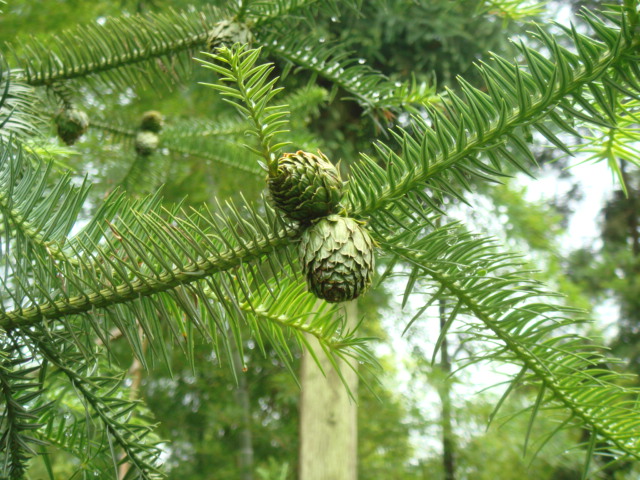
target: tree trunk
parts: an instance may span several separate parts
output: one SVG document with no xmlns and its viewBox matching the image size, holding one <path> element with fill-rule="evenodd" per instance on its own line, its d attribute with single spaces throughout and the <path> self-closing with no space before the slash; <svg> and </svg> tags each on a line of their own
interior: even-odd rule
<svg viewBox="0 0 640 480">
<path fill-rule="evenodd" d="M 253 480 L 254 464 L 254 457 L 252 427 L 250 395 L 249 387 L 245 373 L 246 371 L 244 362 L 234 340 L 234 335 L 230 326 L 227 330 L 227 335 L 229 339 L 233 367 L 238 383 L 234 392 L 237 403 L 241 410 L 240 417 L 240 447 L 238 453 L 238 464 L 240 475 L 239 480 Z M 207 178 L 213 193 L 215 190 L 215 181 L 211 175 Z M 212 196 L 210 204 L 215 205 L 215 197 Z"/>
<path fill-rule="evenodd" d="M 440 351 L 441 356 L 440 367 L 443 374 L 442 384 L 440 386 L 439 391 L 442 407 L 442 415 L 441 419 L 442 427 L 443 461 L 444 476 L 445 480 L 455 480 L 454 445 L 451 408 L 450 387 L 450 381 L 449 376 L 451 372 L 451 363 L 449 357 L 447 340 L 445 336 L 441 344 Z M 439 300 L 440 328 L 443 329 L 447 320 L 445 300 Z"/>
<path fill-rule="evenodd" d="M 234 370 L 238 379 L 238 384 L 235 391 L 236 399 L 241 410 L 241 422 L 239 460 L 240 480 L 253 480 L 254 458 L 252 440 L 252 431 L 249 389 L 245 373 L 244 363 L 235 344 L 231 331 L 229 331 Z"/>
<path fill-rule="evenodd" d="M 308 338 L 321 363 L 326 376 L 324 376 L 310 355 L 305 351 L 302 360 L 300 379 L 302 387 L 300 401 L 300 411 L 299 480 L 357 480 L 357 407 L 354 401 L 350 399 L 345 387 L 314 338 Z M 358 379 L 356 373 L 347 365 L 341 362 L 341 371 L 353 395 L 357 395 Z M 354 327 L 357 322 L 357 301 L 345 303 L 348 329 Z"/>
<path fill-rule="evenodd" d="M 640 254 L 640 238 L 638 230 L 637 194 L 637 193 L 634 189 L 633 183 L 626 170 L 626 161 L 620 161 L 620 169 L 623 181 L 627 188 L 628 197 L 625 201 L 627 208 L 627 219 L 630 237 L 632 244 L 632 252 L 634 257 L 638 257 Z M 638 270 L 638 265 L 637 262 L 634 266 L 634 270 Z M 632 277 L 630 281 L 634 281 L 634 277 Z"/>
<path fill-rule="evenodd" d="M 129 400 L 136 400 L 140 394 L 140 388 L 144 373 L 142 364 L 138 358 L 134 356 L 132 363 L 128 371 L 128 376 L 131 380 L 131 385 L 129 391 Z M 118 468 L 118 479 L 122 480 L 125 478 L 131 467 L 131 463 L 128 461 L 120 464 Z M 138 334 L 142 341 L 142 353 L 146 352 L 148 340 L 144 333 L 142 328 L 139 324 L 138 329 Z M 124 454 L 121 454 L 121 459 L 124 458 Z M 116 338 L 113 334 L 111 339 Z"/>
</svg>

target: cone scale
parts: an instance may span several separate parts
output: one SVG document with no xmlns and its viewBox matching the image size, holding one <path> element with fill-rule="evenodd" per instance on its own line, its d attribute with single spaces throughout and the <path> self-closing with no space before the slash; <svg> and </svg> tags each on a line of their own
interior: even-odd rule
<svg viewBox="0 0 640 480">
<path fill-rule="evenodd" d="M 337 212 L 342 195 L 342 183 L 337 168 L 321 153 L 316 155 L 298 150 L 296 153 L 285 153 L 277 162 L 277 168 L 268 176 L 268 184 L 271 197 L 276 207 L 288 217 L 299 222 L 309 224 L 312 220 Z"/>
<path fill-rule="evenodd" d="M 302 233 L 299 249 L 300 262 L 306 277 L 308 289 L 318 297 L 332 303 L 343 302 L 355 299 L 371 285 L 374 269 L 374 243 L 366 229 L 357 220 L 337 215 L 330 215 L 320 219 Z"/>
</svg>

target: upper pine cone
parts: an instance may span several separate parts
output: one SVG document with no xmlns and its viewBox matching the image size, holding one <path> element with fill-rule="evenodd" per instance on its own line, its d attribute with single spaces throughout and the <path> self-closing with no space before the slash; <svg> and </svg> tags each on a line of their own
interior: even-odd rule
<svg viewBox="0 0 640 480">
<path fill-rule="evenodd" d="M 276 174 L 268 176 L 268 184 L 271 196 L 277 208 L 292 219 L 302 222 L 309 222 L 315 218 L 322 217 L 335 212 L 342 197 L 342 182 L 338 171 L 332 163 L 322 153 L 318 152 L 320 156 L 301 151 L 294 153 L 285 153 L 278 161 Z"/>
<path fill-rule="evenodd" d="M 164 117 L 160 112 L 156 111 L 148 111 L 143 114 L 140 125 L 140 130 L 153 132 L 154 133 L 159 133 L 164 125 Z"/>
<path fill-rule="evenodd" d="M 355 299 L 367 289 L 371 283 L 374 271 L 374 243 L 367 230 L 356 220 L 336 215 L 331 215 L 321 219 L 303 232 L 299 246 L 300 263 L 306 276 L 308 289 L 318 297 L 334 303 L 347 301 Z"/>
<path fill-rule="evenodd" d="M 62 110 L 56 117 L 55 120 L 58 136 L 68 145 L 74 144 L 87 130 L 89 126 L 89 119 L 87 115 L 84 111 L 72 108 Z"/>
</svg>

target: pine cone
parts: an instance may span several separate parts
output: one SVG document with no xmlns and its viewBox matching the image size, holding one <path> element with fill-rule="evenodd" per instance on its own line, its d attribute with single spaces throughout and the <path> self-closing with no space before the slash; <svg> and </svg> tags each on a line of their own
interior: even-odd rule
<svg viewBox="0 0 640 480">
<path fill-rule="evenodd" d="M 207 50 L 213 53 L 217 48 L 223 46 L 231 47 L 234 43 L 247 44 L 251 44 L 253 39 L 251 31 L 246 24 L 227 20 L 223 20 L 213 25 L 213 27 L 209 34 L 207 41 Z"/>
<path fill-rule="evenodd" d="M 148 111 L 143 114 L 140 126 L 140 129 L 144 131 L 149 131 L 155 133 L 159 133 L 163 127 L 164 121 L 164 117 L 160 112 L 156 111 Z"/>
<path fill-rule="evenodd" d="M 328 215 L 336 211 L 342 196 L 342 182 L 338 171 L 332 163 L 319 151 L 319 156 L 301 151 L 295 153 L 285 153 L 278 161 L 276 174 L 269 176 L 268 183 L 271 196 L 277 208 L 292 219 L 307 223 L 316 218 Z"/>
<path fill-rule="evenodd" d="M 356 298 L 366 290 L 371 283 L 374 271 L 374 243 L 366 229 L 356 220 L 335 215 L 330 215 L 321 219 L 303 232 L 299 246 L 300 261 L 307 280 L 308 289 L 318 297 L 333 303 L 348 301 Z"/>
<path fill-rule="evenodd" d="M 55 122 L 57 126 L 57 131 L 58 135 L 66 145 L 72 145 L 87 131 L 89 124 L 89 119 L 87 115 L 84 111 L 73 108 L 63 110 L 55 117 Z"/>
<path fill-rule="evenodd" d="M 138 154 L 142 156 L 148 156 L 152 154 L 158 146 L 159 141 L 159 137 L 155 133 L 148 131 L 139 131 L 136 136 L 135 143 L 135 149 Z"/>
</svg>

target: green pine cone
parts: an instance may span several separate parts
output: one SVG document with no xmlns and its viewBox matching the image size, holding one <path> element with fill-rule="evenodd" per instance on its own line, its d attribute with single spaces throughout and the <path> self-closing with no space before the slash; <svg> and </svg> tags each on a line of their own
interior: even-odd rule
<svg viewBox="0 0 640 480">
<path fill-rule="evenodd" d="M 269 174 L 268 183 L 271 196 L 277 208 L 290 218 L 302 222 L 309 222 L 315 218 L 322 217 L 337 211 L 342 195 L 342 183 L 338 170 L 320 151 L 319 156 L 301 151 L 294 153 L 285 153 L 278 161 L 276 174 Z"/>
<path fill-rule="evenodd" d="M 70 145 L 74 144 L 87 130 L 89 125 L 89 119 L 87 115 L 84 111 L 73 108 L 63 110 L 56 116 L 55 120 L 58 136 L 62 139 L 65 144 Z"/>
<path fill-rule="evenodd" d="M 159 137 L 154 133 L 150 131 L 139 131 L 136 136 L 135 142 L 134 146 L 137 153 L 142 156 L 149 156 L 154 152 L 158 145 L 159 141 Z"/>
<path fill-rule="evenodd" d="M 143 114 L 140 126 L 140 129 L 144 131 L 149 131 L 155 133 L 159 133 L 162 128 L 164 124 L 164 117 L 160 112 L 156 111 L 148 111 Z"/>
<path fill-rule="evenodd" d="M 370 286 L 374 271 L 374 243 L 366 229 L 356 220 L 335 215 L 330 215 L 321 219 L 302 233 L 299 249 L 300 261 L 307 280 L 308 289 L 318 297 L 333 303 L 348 301 L 356 298 Z"/>
<path fill-rule="evenodd" d="M 234 43 L 247 44 L 251 44 L 253 40 L 251 31 L 246 24 L 227 20 L 223 20 L 213 25 L 207 40 L 207 50 L 213 53 L 217 48 L 224 46 L 231 47 Z"/>
</svg>

